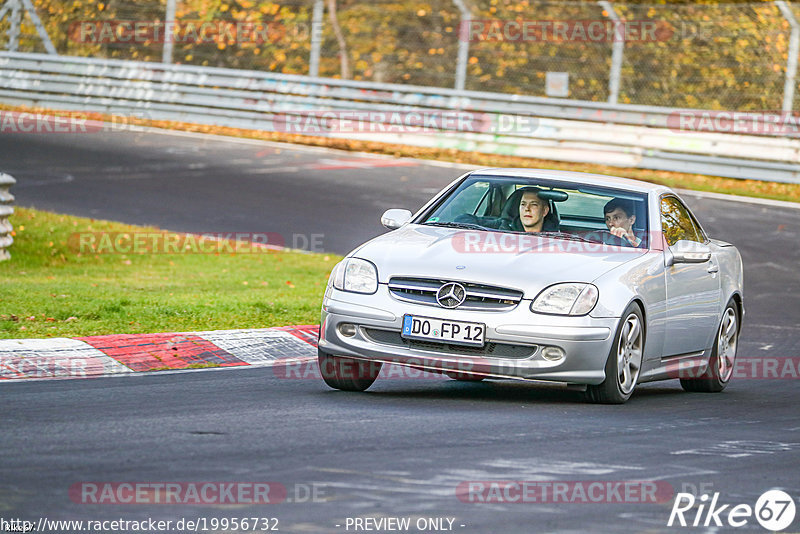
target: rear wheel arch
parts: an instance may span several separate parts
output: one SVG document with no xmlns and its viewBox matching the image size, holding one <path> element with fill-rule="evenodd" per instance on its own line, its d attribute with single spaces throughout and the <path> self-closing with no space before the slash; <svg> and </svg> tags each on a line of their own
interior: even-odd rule
<svg viewBox="0 0 800 534">
<path fill-rule="evenodd" d="M 735 368 L 736 354 L 741 326 L 740 310 L 734 294 L 727 301 L 715 334 L 710 356 L 704 371 L 697 376 L 680 377 L 680 383 L 684 390 L 691 392 L 718 393 L 724 390 L 733 376 Z M 736 321 L 736 329 L 734 333 L 723 340 L 723 328 L 726 322 L 731 320 Z M 732 310 L 733 314 L 728 314 L 728 310 Z M 721 362 L 725 362 L 724 369 Z"/>
</svg>

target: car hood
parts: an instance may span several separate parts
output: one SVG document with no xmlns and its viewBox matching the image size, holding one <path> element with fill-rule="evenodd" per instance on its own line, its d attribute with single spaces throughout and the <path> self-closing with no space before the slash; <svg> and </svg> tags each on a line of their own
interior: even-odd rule
<svg viewBox="0 0 800 534">
<path fill-rule="evenodd" d="M 353 252 L 352 256 L 368 260 L 376 264 L 380 283 L 386 283 L 394 276 L 420 277 L 495 285 L 525 291 L 525 298 L 532 298 L 545 287 L 558 282 L 591 282 L 612 269 L 643 255 L 646 250 L 612 246 L 531 235 L 465 230 L 419 225 L 407 225 L 399 229 L 380 236 L 364 244 Z"/>
</svg>

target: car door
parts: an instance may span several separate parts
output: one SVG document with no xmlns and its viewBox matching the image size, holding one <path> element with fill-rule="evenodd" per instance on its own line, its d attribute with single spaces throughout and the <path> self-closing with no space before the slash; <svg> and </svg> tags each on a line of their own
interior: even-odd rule
<svg viewBox="0 0 800 534">
<path fill-rule="evenodd" d="M 720 292 L 719 262 L 713 247 L 710 261 L 702 263 L 687 263 L 673 264 L 666 267 L 666 292 L 667 302 L 665 336 L 663 355 L 667 357 L 695 353 L 705 350 L 709 345 L 716 331 L 718 321 Z M 666 195 L 661 198 L 661 212 L 662 228 L 667 245 L 672 246 L 679 240 L 685 240 L 708 244 L 709 240 L 681 200 L 675 196 Z M 665 249 L 665 256 L 670 259 L 671 253 Z"/>
</svg>

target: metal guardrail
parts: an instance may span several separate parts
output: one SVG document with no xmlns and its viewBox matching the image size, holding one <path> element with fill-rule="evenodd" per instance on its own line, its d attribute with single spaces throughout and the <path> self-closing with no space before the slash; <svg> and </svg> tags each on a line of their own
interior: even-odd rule
<svg viewBox="0 0 800 534">
<path fill-rule="evenodd" d="M 7 249 L 12 245 L 13 241 L 12 233 L 13 228 L 8 218 L 14 213 L 13 203 L 15 197 L 9 192 L 9 188 L 16 183 L 15 179 L 7 174 L 0 172 L 0 261 L 10 259 L 10 254 Z"/>
<path fill-rule="evenodd" d="M 288 119 L 311 112 L 332 111 L 368 111 L 373 121 L 377 112 L 468 112 L 490 125 L 485 129 L 460 130 L 456 127 L 443 127 L 436 132 L 314 131 L 311 135 L 515 155 L 544 159 L 695 173 L 740 178 L 800 183 L 800 138 L 776 135 L 777 128 L 754 128 L 762 135 L 745 135 L 674 130 L 677 109 L 564 100 L 415 86 L 384 84 L 230 69 L 5 52 L 0 54 L 0 103 L 137 116 L 145 118 L 285 132 Z M 507 131 L 495 128 L 502 117 L 512 123 L 521 119 L 530 127 Z M 738 114 L 740 118 L 756 124 L 765 118 L 757 114 Z M 778 124 L 789 116 L 772 117 Z"/>
</svg>

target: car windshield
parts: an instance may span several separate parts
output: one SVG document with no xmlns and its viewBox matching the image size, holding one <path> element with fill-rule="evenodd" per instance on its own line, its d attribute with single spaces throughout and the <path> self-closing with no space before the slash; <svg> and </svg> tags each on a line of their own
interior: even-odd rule
<svg viewBox="0 0 800 534">
<path fill-rule="evenodd" d="M 521 178 L 472 175 L 468 177 L 459 185 L 427 210 L 416 222 L 421 224 L 465 229 L 538 234 L 543 236 L 594 242 L 627 247 L 647 248 L 648 224 L 646 194 L 603 187 Z"/>
</svg>

